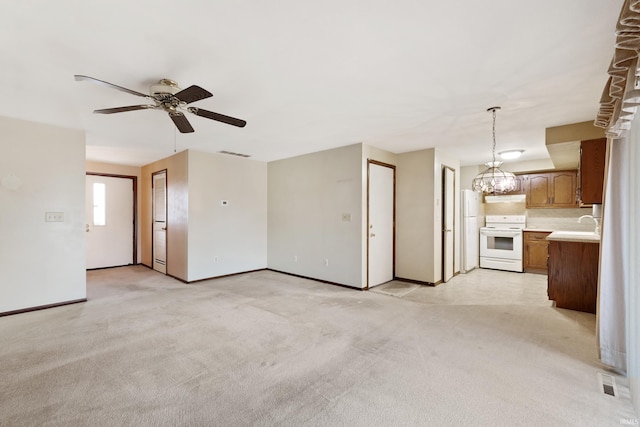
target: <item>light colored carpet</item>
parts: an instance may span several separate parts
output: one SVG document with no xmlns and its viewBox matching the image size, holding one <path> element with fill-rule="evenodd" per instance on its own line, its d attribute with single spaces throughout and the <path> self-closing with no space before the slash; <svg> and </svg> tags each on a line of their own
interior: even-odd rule
<svg viewBox="0 0 640 427">
<path fill-rule="evenodd" d="M 538 305 L 510 303 L 479 305 L 437 302 L 447 285 L 454 290 L 455 281 L 433 288 L 420 287 L 403 298 L 342 288 L 268 271 L 263 271 L 186 285 L 140 266 L 88 272 L 89 302 L 0 318 L 0 379 L 0 426 L 202 426 L 339 425 L 384 426 L 427 425 L 619 426 L 622 420 L 635 420 L 625 379 L 617 376 L 619 397 L 604 395 L 597 382 L 597 373 L 603 371 L 596 358 L 593 315 L 552 308 L 541 301 Z M 497 282 L 496 277 L 479 270 L 453 280 Z M 522 288 L 515 296 L 528 292 Z"/>
</svg>

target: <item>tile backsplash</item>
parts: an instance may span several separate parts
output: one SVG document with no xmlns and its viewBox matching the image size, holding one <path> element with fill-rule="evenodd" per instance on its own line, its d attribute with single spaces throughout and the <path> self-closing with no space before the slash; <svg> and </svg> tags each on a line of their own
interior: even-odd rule
<svg viewBox="0 0 640 427">
<path fill-rule="evenodd" d="M 583 215 L 592 215 L 592 208 L 558 209 L 526 209 L 525 203 L 498 203 L 494 204 L 483 204 L 485 215 L 526 215 L 527 219 L 526 228 L 531 229 L 556 230 L 575 231 L 594 231 L 594 222 L 589 219 L 585 219 L 582 223 L 578 223 L 578 218 Z"/>
</svg>

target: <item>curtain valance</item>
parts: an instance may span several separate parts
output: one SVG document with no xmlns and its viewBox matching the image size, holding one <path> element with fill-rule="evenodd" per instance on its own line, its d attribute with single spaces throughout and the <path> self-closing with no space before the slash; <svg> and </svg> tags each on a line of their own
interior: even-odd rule
<svg viewBox="0 0 640 427">
<path fill-rule="evenodd" d="M 637 110 L 640 105 L 640 70 L 638 70 L 638 57 L 640 53 L 640 0 L 625 0 L 616 28 L 615 52 L 608 71 L 609 77 L 600 101 L 600 108 L 595 122 L 596 126 L 607 129 L 607 133 L 613 137 L 619 137 L 624 132 L 628 130 Z"/>
</svg>

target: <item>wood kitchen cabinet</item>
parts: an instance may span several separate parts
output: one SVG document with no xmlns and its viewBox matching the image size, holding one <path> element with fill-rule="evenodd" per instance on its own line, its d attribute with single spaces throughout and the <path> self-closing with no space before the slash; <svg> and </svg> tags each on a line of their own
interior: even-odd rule
<svg viewBox="0 0 640 427">
<path fill-rule="evenodd" d="M 588 206 L 594 204 L 602 204 L 604 177 L 606 146 L 607 138 L 601 138 L 599 139 L 581 141 L 580 148 L 578 190 L 580 206 Z"/>
<path fill-rule="evenodd" d="M 543 274 L 547 274 L 548 270 L 547 266 L 548 260 L 548 249 L 549 243 L 546 239 L 550 232 L 539 232 L 525 231 L 523 242 L 524 248 L 523 252 L 524 272 Z"/>
<path fill-rule="evenodd" d="M 574 208 L 578 207 L 576 195 L 577 183 L 577 171 L 556 171 L 550 172 L 531 173 L 527 175 L 526 190 L 526 208 Z"/>
<path fill-rule="evenodd" d="M 520 174 L 522 175 L 515 175 L 515 180 L 516 186 L 514 190 L 509 192 L 509 194 L 526 194 L 526 185 L 528 177 L 528 175 L 524 174 Z"/>
<path fill-rule="evenodd" d="M 599 249 L 599 242 L 582 242 L 549 240 L 548 289 L 549 299 L 555 301 L 557 307 L 592 313 L 596 313 Z"/>
</svg>

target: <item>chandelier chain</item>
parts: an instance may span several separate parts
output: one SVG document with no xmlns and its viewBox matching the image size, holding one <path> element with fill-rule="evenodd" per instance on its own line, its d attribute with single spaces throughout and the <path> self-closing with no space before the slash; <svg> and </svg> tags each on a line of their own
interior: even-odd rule
<svg viewBox="0 0 640 427">
<path fill-rule="evenodd" d="M 493 123 L 492 132 L 493 139 L 492 152 L 492 160 L 495 165 L 496 160 L 495 156 L 496 140 L 496 110 L 495 106 L 492 110 Z"/>
<path fill-rule="evenodd" d="M 501 107 L 492 107 L 488 109 L 493 113 L 493 126 L 492 130 L 493 138 L 493 145 L 491 149 L 491 151 L 493 163 L 495 166 L 496 160 L 496 110 Z"/>
</svg>

